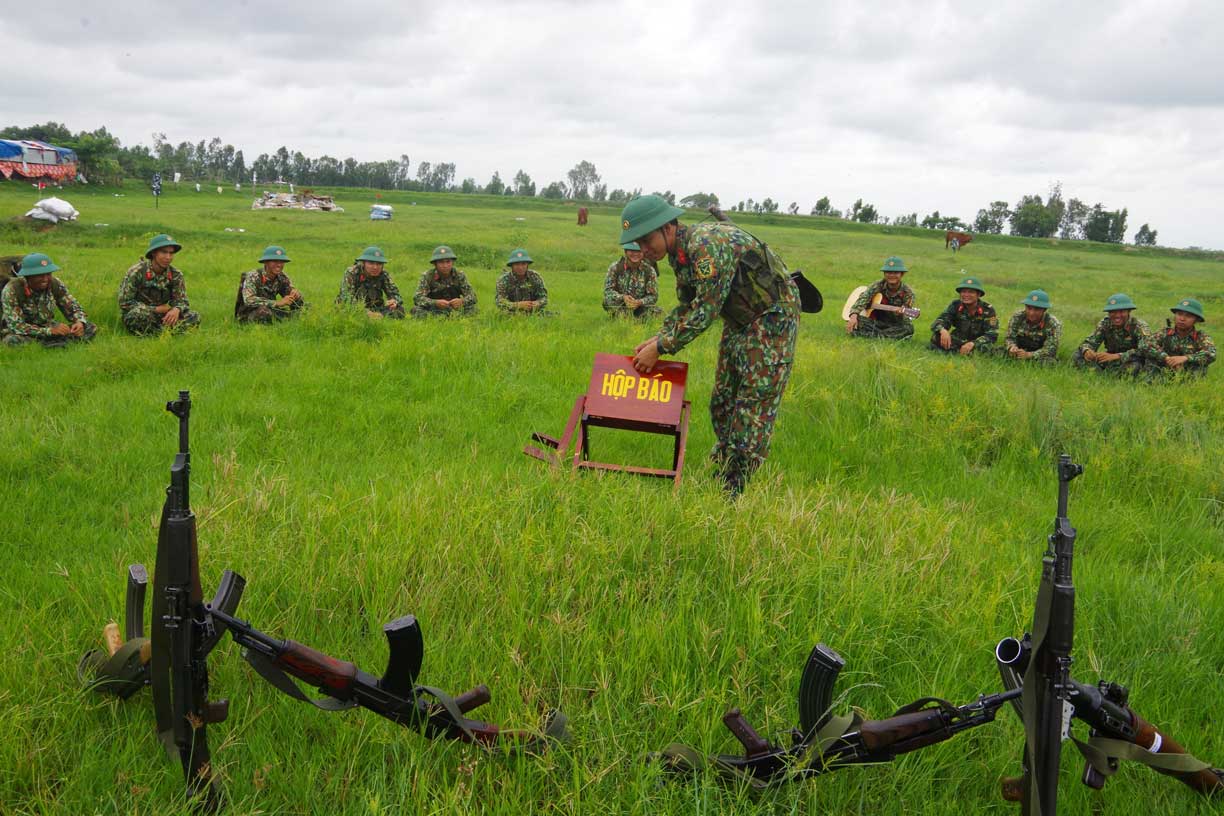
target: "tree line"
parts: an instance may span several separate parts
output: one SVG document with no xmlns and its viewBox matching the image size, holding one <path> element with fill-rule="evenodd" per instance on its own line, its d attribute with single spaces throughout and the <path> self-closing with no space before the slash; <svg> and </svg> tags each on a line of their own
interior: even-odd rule
<svg viewBox="0 0 1224 816">
<path fill-rule="evenodd" d="M 592 162 L 583 159 L 561 179 L 540 186 L 521 168 L 508 183 L 497 170 L 484 185 L 471 176 L 456 182 L 456 164 L 449 162 L 419 161 L 413 174 L 408 154 L 382 161 L 359 161 L 354 158 L 311 157 L 282 145 L 274 152 L 261 154 L 248 164 L 243 151 L 215 137 L 207 141 L 171 143 L 163 132 L 153 134 L 151 147 L 139 144 L 126 147 L 104 127 L 74 134 L 57 121 L 28 127 L 10 126 L 0 130 L 0 138 L 40 140 L 75 150 L 82 175 L 99 183 L 117 184 L 127 177 L 149 180 L 155 172 L 172 177 L 176 172 L 189 181 L 252 183 L 292 182 L 300 186 L 356 187 L 575 200 L 622 205 L 643 190 L 609 189 Z M 828 196 L 820 197 L 808 214 L 865 223 L 1001 234 L 1006 230 L 1014 236 L 1122 243 L 1125 238 L 1128 209 L 1110 210 L 1100 203 L 1090 206 L 1076 198 L 1064 200 L 1059 182 L 1045 195 L 1024 195 L 1013 205 L 1000 199 L 979 210 L 972 224 L 937 210 L 919 219 L 917 212 L 888 218 L 860 198 L 843 210 L 833 207 Z M 782 210 L 781 204 L 768 197 L 760 201 L 749 198 L 730 207 L 732 211 L 771 215 Z M 716 194 L 699 192 L 679 199 L 680 206 L 703 209 L 720 203 Z M 1158 232 L 1144 223 L 1132 238 L 1136 245 L 1156 245 Z M 654 192 L 676 205 L 677 195 L 670 190 Z M 784 211 L 798 216 L 801 207 L 793 200 Z"/>
</svg>

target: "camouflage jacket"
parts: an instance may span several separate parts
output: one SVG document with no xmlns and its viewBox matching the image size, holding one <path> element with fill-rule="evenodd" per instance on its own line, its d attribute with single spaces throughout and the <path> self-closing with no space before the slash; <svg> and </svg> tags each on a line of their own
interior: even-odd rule
<svg viewBox="0 0 1224 816">
<path fill-rule="evenodd" d="M 503 273 L 499 278 L 496 284 L 496 306 L 503 311 L 510 312 L 517 311 L 512 304 L 524 301 L 539 301 L 539 308 L 544 309 L 548 302 L 547 290 L 541 276 L 532 269 L 528 269 L 525 277 L 521 281 L 510 269 Z"/>
<path fill-rule="evenodd" d="M 732 224 L 723 222 L 704 222 L 693 226 L 679 225 L 675 237 L 675 253 L 669 256 L 669 262 L 675 272 L 678 304 L 665 318 L 658 336 L 659 350 L 670 355 L 683 348 L 704 331 L 723 313 L 733 292 L 741 259 L 753 251 L 763 256 L 765 247 L 756 238 Z M 789 278 L 780 290 L 778 299 L 767 310 L 793 311 L 797 320 L 798 312 L 798 290 Z"/>
<path fill-rule="evenodd" d="M 1022 308 L 1013 314 L 1009 321 L 1004 347 L 1009 348 L 1014 345 L 1026 351 L 1034 352 L 1034 357 L 1028 359 L 1040 361 L 1056 359 L 1062 329 L 1060 321 L 1047 310 L 1039 324 L 1032 324 L 1027 321 L 1025 309 Z"/>
<path fill-rule="evenodd" d="M 643 259 L 636 270 L 630 269 L 623 257 L 609 266 L 604 288 L 603 308 L 608 311 L 616 311 L 624 306 L 624 296 L 628 295 L 642 301 L 642 306 L 655 306 L 658 300 L 657 271 Z"/>
<path fill-rule="evenodd" d="M 34 337 L 51 337 L 51 328 L 56 324 L 55 309 L 59 309 L 68 324 L 87 321 L 86 315 L 79 303 L 68 291 L 66 287 L 59 279 L 52 277 L 49 288 L 41 291 L 27 290 L 24 279 L 13 278 L 0 294 L 0 334 Z"/>
<path fill-rule="evenodd" d="M 414 305 L 422 308 L 433 306 L 435 300 L 450 300 L 461 297 L 464 309 L 476 305 L 476 295 L 462 270 L 454 269 L 449 276 L 443 277 L 434 268 L 424 272 L 421 277 L 413 299 Z"/>
<path fill-rule="evenodd" d="M 998 317 L 993 307 L 984 300 L 979 300 L 976 306 L 971 311 L 958 299 L 952 301 L 930 326 L 933 333 L 946 329 L 951 335 L 954 346 L 960 346 L 967 342 L 973 342 L 975 347 L 993 344 L 998 340 Z"/>
<path fill-rule="evenodd" d="M 1120 363 L 1127 363 L 1140 354 L 1139 347 L 1149 333 L 1149 329 L 1146 322 L 1131 316 L 1121 328 L 1115 328 L 1107 315 L 1098 324 L 1094 330 L 1080 345 L 1080 351 L 1096 351 L 1103 343 L 1105 352 L 1120 354 Z"/>
<path fill-rule="evenodd" d="M 1186 368 L 1204 369 L 1216 359 L 1216 348 L 1209 335 L 1197 328 L 1184 337 L 1179 336 L 1175 330 L 1170 327 L 1147 335 L 1140 347 L 1142 355 L 1149 360 L 1163 363 L 1168 356 L 1187 356 Z"/>
<path fill-rule="evenodd" d="M 172 265 L 159 274 L 153 270 L 151 261 L 145 259 L 130 267 L 122 280 L 118 294 L 118 304 L 122 313 L 148 318 L 157 306 L 168 305 L 186 312 L 189 308 L 183 273 Z"/>
<path fill-rule="evenodd" d="M 291 280 L 283 273 L 273 276 L 266 276 L 262 268 L 258 268 L 243 273 L 240 286 L 241 300 L 241 309 L 251 309 L 262 306 L 270 308 L 275 308 L 275 301 L 289 294 L 293 287 Z"/>
<path fill-rule="evenodd" d="M 852 311 L 860 314 L 867 311 L 875 295 L 879 294 L 883 296 L 882 303 L 895 306 L 913 307 L 915 300 L 914 292 L 910 287 L 902 282 L 895 293 L 888 290 L 886 281 L 882 279 L 871 284 L 863 294 L 856 300 Z M 880 323 L 891 324 L 899 324 L 912 320 L 901 313 L 881 311 L 874 315 L 873 319 Z"/>
<path fill-rule="evenodd" d="M 338 297 L 336 303 L 347 304 L 356 304 L 368 309 L 384 308 L 388 300 L 393 300 L 402 307 L 404 302 L 397 287 L 386 270 L 375 276 L 365 274 L 361 262 L 346 269 Z"/>
</svg>

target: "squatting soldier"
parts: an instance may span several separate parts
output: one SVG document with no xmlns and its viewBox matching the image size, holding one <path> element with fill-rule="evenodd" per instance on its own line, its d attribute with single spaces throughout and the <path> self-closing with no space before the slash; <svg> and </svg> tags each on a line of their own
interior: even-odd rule
<svg viewBox="0 0 1224 816">
<path fill-rule="evenodd" d="M 1022 302 L 1023 308 L 1015 312 L 1010 319 L 1004 345 L 1005 353 L 1013 359 L 1034 361 L 1048 364 L 1056 361 L 1062 328 L 1060 321 L 1049 312 L 1051 305 L 1048 294 L 1043 290 L 1038 289 L 1029 293 Z"/>
<path fill-rule="evenodd" d="M 846 325 L 846 332 L 852 336 L 894 339 L 909 339 L 914 333 L 912 318 L 899 309 L 914 309 L 915 296 L 913 290 L 901 281 L 903 276 L 908 270 L 899 256 L 889 256 L 880 268 L 884 278 L 872 283 L 856 301 Z M 894 307 L 899 310 L 879 309 L 880 305 Z"/>
<path fill-rule="evenodd" d="M 1173 313 L 1173 325 L 1148 335 L 1140 346 L 1143 359 L 1144 371 L 1153 377 L 1170 376 L 1179 371 L 1194 376 L 1203 376 L 1216 357 L 1216 348 L 1210 337 L 1205 332 L 1195 327 L 1197 323 L 1206 322 L 1200 302 L 1192 298 L 1184 298 L 1169 310 Z"/>
<path fill-rule="evenodd" d="M 305 306 L 305 302 L 300 292 L 296 289 L 284 271 L 285 264 L 291 261 L 283 247 L 273 245 L 266 248 L 259 260 L 263 269 L 253 269 L 242 274 L 235 305 L 235 316 L 239 322 L 254 322 L 266 324 L 298 315 Z"/>
<path fill-rule="evenodd" d="M 652 264 L 644 261 L 640 246 L 634 241 L 623 245 L 623 256 L 608 267 L 604 290 L 603 307 L 611 316 L 646 318 L 661 314 L 662 310 L 656 305 L 658 300 L 657 271 Z"/>
<path fill-rule="evenodd" d="M 472 314 L 476 313 L 476 295 L 463 272 L 453 268 L 457 257 L 453 250 L 446 246 L 439 246 L 433 252 L 431 259 L 433 269 L 422 274 L 414 296 L 412 314 L 415 318 L 433 315 Z"/>
<path fill-rule="evenodd" d="M 90 322 L 80 304 L 69 292 L 66 286 L 52 274 L 61 269 L 46 254 L 34 253 L 25 256 L 15 278 L 10 279 L 0 295 L 0 337 L 6 345 L 15 346 L 36 342 L 48 347 L 61 347 L 76 341 L 91 341 L 94 337 L 98 328 Z M 67 322 L 62 324 L 54 319 L 57 307 Z"/>
<path fill-rule="evenodd" d="M 118 299 L 124 326 L 132 334 L 141 335 L 158 334 L 165 328 L 177 333 L 198 326 L 200 322 L 200 315 L 189 308 L 183 273 L 171 263 L 182 247 L 167 234 L 159 234 L 152 238 L 143 260 L 128 269 L 120 285 Z"/>
<path fill-rule="evenodd" d="M 496 284 L 496 307 L 506 313 L 527 312 L 537 314 L 547 314 L 546 309 L 548 302 L 547 290 L 540 275 L 530 268 L 532 261 L 526 250 L 519 248 L 511 252 L 507 261 L 508 270 L 501 275 Z"/>
<path fill-rule="evenodd" d="M 987 354 L 998 337 L 998 319 L 994 308 L 982 298 L 986 293 L 979 279 L 972 276 L 965 276 L 957 286 L 958 299 L 951 302 L 931 325 L 932 335 L 930 347 L 936 350 L 967 355 L 977 351 Z"/>
<path fill-rule="evenodd" d="M 355 304 L 363 307 L 371 318 L 389 317 L 402 320 L 406 315 L 403 300 L 398 289 L 384 268 L 388 259 L 379 247 L 369 246 L 345 272 L 336 302 L 342 304 Z"/>
<path fill-rule="evenodd" d="M 1128 295 L 1119 293 L 1109 297 L 1104 308 L 1106 315 L 1083 342 L 1073 355 L 1073 364 L 1078 367 L 1090 367 L 1100 371 L 1118 374 L 1135 374 L 1142 365 L 1140 345 L 1149 332 L 1147 323 L 1131 315 L 1136 306 Z M 1097 350 L 1104 343 L 1104 351 Z"/>
<path fill-rule="evenodd" d="M 799 293 L 780 257 L 756 238 L 729 222 L 709 222 L 687 227 L 676 220 L 684 212 L 654 194 L 631 199 L 622 212 L 621 244 L 636 240 L 648 260 L 657 261 L 667 257 L 676 274 L 678 305 L 667 315 L 658 334 L 636 346 L 634 365 L 639 372 L 648 373 L 663 354 L 673 354 L 686 346 L 721 316 L 724 323 L 710 411 L 716 442 L 711 456 L 730 495 L 737 496 L 768 454 L 775 419 L 793 364 L 800 310 Z"/>
</svg>

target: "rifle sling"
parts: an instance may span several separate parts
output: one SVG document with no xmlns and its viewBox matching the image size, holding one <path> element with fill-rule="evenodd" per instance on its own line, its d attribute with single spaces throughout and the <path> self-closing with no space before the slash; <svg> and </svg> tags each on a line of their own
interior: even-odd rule
<svg viewBox="0 0 1224 816">
<path fill-rule="evenodd" d="M 343 700 L 333 697 L 312 698 L 305 694 L 288 675 L 263 654 L 243 648 L 242 655 L 257 673 L 273 686 L 289 696 L 328 711 L 335 711 L 348 709 L 358 706 L 355 700 Z"/>
<path fill-rule="evenodd" d="M 1110 759 L 1125 759 L 1135 761 L 1157 770 L 1181 774 L 1186 773 L 1195 773 L 1210 769 L 1210 765 L 1189 754 L 1155 754 L 1140 746 L 1130 742 L 1098 736 L 1093 736 L 1086 743 L 1072 736 L 1072 740 L 1088 762 L 1105 778 L 1116 772 L 1116 763 L 1111 763 Z"/>
<path fill-rule="evenodd" d="M 171 647 L 170 634 L 165 624 L 165 581 L 169 568 L 169 548 L 163 545 L 167 534 L 167 508 L 163 505 L 159 529 L 154 575 L 150 638 L 151 642 L 150 681 L 158 736 L 172 760 L 180 758 L 179 749 L 175 742 L 170 679 L 171 659 L 170 653 Z"/>
<path fill-rule="evenodd" d="M 1021 698 L 1021 712 L 1025 734 L 1026 755 L 1029 763 L 1023 777 L 1023 783 L 1027 790 L 1031 816 L 1042 816 L 1040 800 L 1040 782 L 1037 778 L 1036 765 L 1039 718 L 1037 699 L 1038 678 L 1036 668 L 1049 628 L 1049 612 L 1053 591 L 1053 577 L 1049 581 L 1041 580 L 1036 601 L 1032 631 L 1031 657 L 1023 679 L 1023 690 Z"/>
</svg>

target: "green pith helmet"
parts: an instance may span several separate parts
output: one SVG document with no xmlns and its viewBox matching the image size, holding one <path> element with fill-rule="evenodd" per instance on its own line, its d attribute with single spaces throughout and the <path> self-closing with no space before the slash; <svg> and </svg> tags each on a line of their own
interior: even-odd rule
<svg viewBox="0 0 1224 816">
<path fill-rule="evenodd" d="M 1125 310 L 1133 310 L 1137 308 L 1129 296 L 1123 293 L 1119 293 L 1109 297 L 1104 308 L 1104 312 L 1109 312 Z"/>
<path fill-rule="evenodd" d="M 366 248 L 362 254 L 355 260 L 360 261 L 369 261 L 379 263 L 385 263 L 389 260 L 378 246 L 371 246 Z"/>
<path fill-rule="evenodd" d="M 622 244 L 622 249 L 628 251 L 641 251 L 640 245 L 635 241 L 630 241 Z"/>
<path fill-rule="evenodd" d="M 172 247 L 175 253 L 181 251 L 182 246 L 176 242 L 167 234 L 158 234 L 152 238 L 145 254 L 146 259 L 152 256 L 153 252 L 164 247 Z"/>
<path fill-rule="evenodd" d="M 31 253 L 23 258 L 21 266 L 17 273 L 18 277 L 29 277 L 56 272 L 60 269 L 45 253 Z"/>
<path fill-rule="evenodd" d="M 1205 317 L 1200 302 L 1192 297 L 1180 300 L 1179 303 L 1170 309 L 1171 312 L 1183 311 L 1196 316 L 1200 321 L 1205 322 Z"/>
<path fill-rule="evenodd" d="M 897 272 L 904 273 L 908 271 L 902 259 L 897 256 L 889 256 L 884 262 L 880 270 L 882 272 Z"/>
<path fill-rule="evenodd" d="M 979 278 L 971 276 L 966 276 L 960 281 L 956 287 L 956 292 L 965 289 L 970 289 L 975 290 L 982 295 L 986 294 Z"/>
<path fill-rule="evenodd" d="M 430 260 L 431 263 L 443 260 L 456 260 L 457 256 L 453 250 L 447 246 L 438 246 L 433 252 Z"/>
<path fill-rule="evenodd" d="M 532 263 L 533 259 L 528 254 L 525 249 L 517 248 L 515 250 L 511 251 L 506 262 L 507 266 L 512 264 L 521 262 Z"/>
<path fill-rule="evenodd" d="M 684 213 L 684 210 L 667 203 L 662 197 L 651 194 L 636 197 L 628 202 L 622 211 L 621 218 L 622 229 L 620 240 L 622 244 L 635 241 L 675 219 Z"/>
<path fill-rule="evenodd" d="M 1032 291 L 1026 296 L 1022 302 L 1023 305 L 1044 309 L 1049 309 L 1051 305 L 1048 294 L 1043 290 L 1038 289 Z"/>
<path fill-rule="evenodd" d="M 285 250 L 281 246 L 271 245 L 264 250 L 262 255 L 259 259 L 260 263 L 271 261 L 276 261 L 291 262 Z"/>
</svg>

